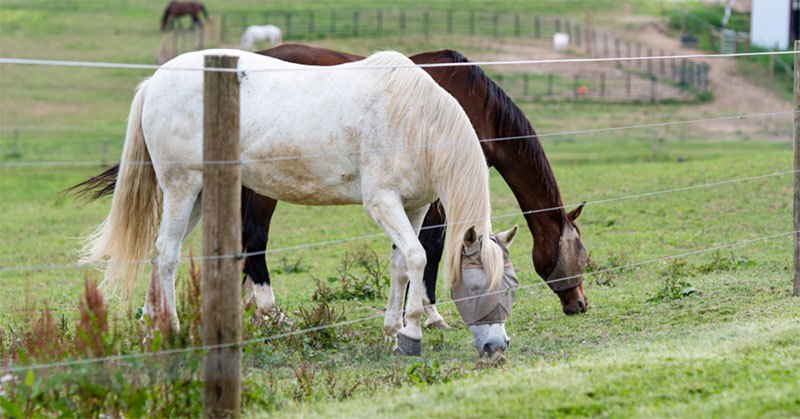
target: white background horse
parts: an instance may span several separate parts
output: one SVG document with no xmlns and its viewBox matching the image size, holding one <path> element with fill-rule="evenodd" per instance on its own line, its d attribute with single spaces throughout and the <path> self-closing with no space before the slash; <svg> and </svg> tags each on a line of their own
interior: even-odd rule
<svg viewBox="0 0 800 419">
<path fill-rule="evenodd" d="M 124 284 L 129 293 L 141 265 L 125 262 L 149 257 L 156 232 L 159 190 L 163 192 L 161 221 L 155 242 L 155 278 L 162 304 L 145 304 L 146 315 L 164 306 L 177 329 L 173 276 L 178 263 L 182 241 L 198 223 L 201 211 L 203 144 L 203 72 L 185 69 L 203 68 L 205 54 L 239 56 L 242 183 L 262 195 L 297 204 L 324 205 L 361 204 L 397 246 L 392 253 L 390 298 L 384 324 L 387 334 L 398 337 L 398 348 L 406 354 L 420 354 L 422 333 L 420 322 L 424 290 L 422 279 L 427 256 L 417 236 L 429 203 L 440 197 L 451 225 L 445 240 L 446 277 L 450 283 L 460 280 L 462 243 L 468 231 L 482 243 L 480 253 L 487 282 L 498 284 L 504 271 L 502 249 L 490 239 L 491 230 L 488 175 L 484 157 L 469 119 L 456 101 L 427 74 L 406 57 L 396 52 L 379 52 L 362 61 L 331 67 L 309 67 L 237 50 L 212 50 L 187 53 L 169 61 L 139 86 L 132 104 L 119 174 L 109 216 L 90 240 L 83 262 L 107 262 L 105 285 Z M 503 327 L 473 331 L 474 337 L 505 351 L 508 338 Z M 403 325 L 403 292 L 411 281 Z"/>
<path fill-rule="evenodd" d="M 277 26 L 271 25 L 265 25 L 261 26 L 257 25 L 251 25 L 245 29 L 241 38 L 240 45 L 240 49 L 250 51 L 257 41 L 269 41 L 273 47 L 281 43 L 282 39 L 282 31 Z"/>
</svg>

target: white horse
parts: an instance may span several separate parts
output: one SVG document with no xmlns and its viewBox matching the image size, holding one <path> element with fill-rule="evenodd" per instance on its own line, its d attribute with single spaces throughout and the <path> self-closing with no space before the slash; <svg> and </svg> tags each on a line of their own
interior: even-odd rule
<svg viewBox="0 0 800 419">
<path fill-rule="evenodd" d="M 162 307 L 168 312 L 174 328 L 179 328 L 174 295 L 174 272 L 179 261 L 181 243 L 200 220 L 203 149 L 203 72 L 178 70 L 203 67 L 205 55 L 239 56 L 242 183 L 262 195 L 297 204 L 318 205 L 360 204 L 396 245 L 391 257 L 391 291 L 384 324 L 387 335 L 396 336 L 399 350 L 407 354 L 420 354 L 422 333 L 420 322 L 424 289 L 422 279 L 427 257 L 417 235 L 430 203 L 440 197 L 451 225 L 445 240 L 446 277 L 451 285 L 460 280 L 464 242 L 473 250 L 478 242 L 485 280 L 495 289 L 504 272 L 503 250 L 490 237 L 491 229 L 488 175 L 485 159 L 469 120 L 457 101 L 408 58 L 396 52 L 379 52 L 364 60 L 332 67 L 308 67 L 238 50 L 209 50 L 186 53 L 168 62 L 138 86 L 132 105 L 110 214 L 89 239 L 82 262 L 90 263 L 107 262 L 104 285 L 113 287 L 122 285 L 128 296 L 141 266 L 127 261 L 147 260 L 155 238 L 154 278 L 162 302 L 153 305 L 149 294 L 143 311 L 150 316 Z M 508 340 L 504 328 L 472 328 L 477 346 L 505 350 Z M 403 322 L 403 291 L 410 280 L 410 289 Z M 159 200 L 162 204 L 159 229 Z"/>
<path fill-rule="evenodd" d="M 257 41 L 269 41 L 273 47 L 281 43 L 282 39 L 282 31 L 277 26 L 271 25 L 265 25 L 261 26 L 257 25 L 251 25 L 245 29 L 241 38 L 240 49 L 249 51 Z"/>
</svg>

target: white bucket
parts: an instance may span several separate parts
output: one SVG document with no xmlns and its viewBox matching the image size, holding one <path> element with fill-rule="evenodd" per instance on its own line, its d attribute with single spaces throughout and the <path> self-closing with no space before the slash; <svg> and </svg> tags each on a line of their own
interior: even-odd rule
<svg viewBox="0 0 800 419">
<path fill-rule="evenodd" d="M 557 32 L 553 36 L 553 49 L 556 51 L 565 51 L 569 44 L 569 34 Z"/>
</svg>

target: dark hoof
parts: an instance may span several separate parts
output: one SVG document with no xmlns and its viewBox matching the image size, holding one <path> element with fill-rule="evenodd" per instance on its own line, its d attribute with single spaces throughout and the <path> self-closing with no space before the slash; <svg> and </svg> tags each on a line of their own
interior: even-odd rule
<svg viewBox="0 0 800 419">
<path fill-rule="evenodd" d="M 451 329 L 451 327 L 443 320 L 438 320 L 440 321 L 433 322 L 429 324 L 426 324 L 425 328 L 432 329 L 437 329 L 444 330 Z"/>
<path fill-rule="evenodd" d="M 401 332 L 397 336 L 396 345 L 392 351 L 396 354 L 408 356 L 420 356 L 422 349 L 421 340 L 414 339 L 404 336 Z"/>
</svg>

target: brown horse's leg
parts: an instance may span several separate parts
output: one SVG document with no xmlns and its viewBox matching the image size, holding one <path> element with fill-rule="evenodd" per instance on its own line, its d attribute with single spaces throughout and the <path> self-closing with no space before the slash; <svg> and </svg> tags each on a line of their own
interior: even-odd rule
<svg viewBox="0 0 800 419">
<path fill-rule="evenodd" d="M 275 200 L 259 195 L 247 188 L 243 187 L 241 196 L 242 236 L 243 247 L 250 253 L 257 253 L 246 258 L 244 272 L 246 277 L 244 285 L 245 291 L 245 305 L 255 304 L 256 308 L 255 316 L 260 320 L 266 317 L 276 317 L 280 319 L 285 319 L 278 311 L 271 285 L 265 254 L 268 242 L 269 226 L 277 204 Z"/>
<path fill-rule="evenodd" d="M 427 301 L 424 302 L 427 319 L 425 323 L 425 327 L 440 328 L 449 328 L 449 327 L 433 305 L 436 301 L 435 292 L 437 279 L 438 267 L 442 257 L 445 234 L 445 229 L 443 225 L 445 222 L 445 216 L 444 211 L 439 201 L 436 201 L 430 208 L 424 220 L 422 228 L 419 235 L 419 239 L 425 250 L 427 259 L 427 263 L 424 272 L 423 281 L 425 286 Z"/>
</svg>

